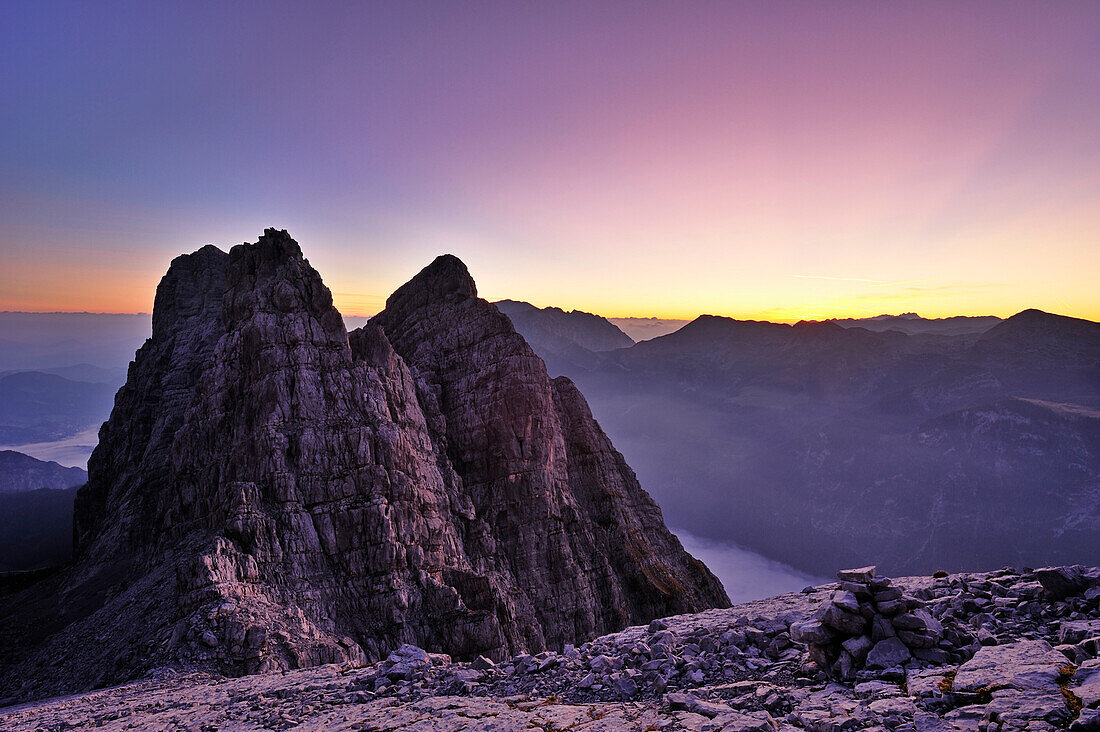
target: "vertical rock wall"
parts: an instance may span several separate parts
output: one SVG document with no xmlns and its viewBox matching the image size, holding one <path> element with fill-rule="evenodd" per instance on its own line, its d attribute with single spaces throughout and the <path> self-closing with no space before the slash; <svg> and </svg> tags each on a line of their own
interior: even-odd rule
<svg viewBox="0 0 1100 732">
<path fill-rule="evenodd" d="M 163 663 L 196 663 L 239 673 L 381 657 L 404 642 L 462 657 L 507 655 L 575 642 L 654 617 L 729 604 L 717 580 L 666 529 L 660 513 L 593 419 L 582 397 L 567 379 L 549 380 L 544 365 L 496 308 L 479 298 L 464 264 L 442 256 L 391 297 L 384 313 L 348 335 L 327 289 L 286 232 L 267 230 L 261 240 L 222 252 L 211 246 L 176 259 L 157 290 L 152 338 L 139 350 L 89 465 L 89 481 L 77 497 L 74 567 L 0 607 L 0 620 L 26 630 L 4 652 L 0 688 L 32 696 L 126 679 Z M 45 615 L 34 622 L 27 608 Z"/>
</svg>

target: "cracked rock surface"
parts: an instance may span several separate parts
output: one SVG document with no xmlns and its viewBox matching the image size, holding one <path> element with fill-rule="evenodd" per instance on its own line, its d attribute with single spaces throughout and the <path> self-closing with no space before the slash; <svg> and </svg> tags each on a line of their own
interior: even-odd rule
<svg viewBox="0 0 1100 732">
<path fill-rule="evenodd" d="M 946 631 L 937 644 L 951 661 L 910 657 L 890 667 L 862 666 L 844 680 L 816 664 L 809 646 L 793 637 L 790 629 L 818 617 L 844 588 L 836 584 L 721 609 L 660 619 L 555 652 L 521 653 L 499 663 L 484 657 L 461 663 L 407 644 L 373 665 L 339 664 L 234 679 L 162 670 L 130 685 L 0 710 L 0 728 L 15 730 L 64 729 L 163 729 L 562 730 L 689 730 L 841 732 L 858 729 L 905 732 L 1093 730 L 1100 721 L 1100 662 L 1089 639 L 1058 643 L 1100 617 L 1095 597 L 1051 591 L 1038 572 L 1006 568 L 992 573 L 894 579 L 889 585 L 925 602 L 924 610 L 942 622 Z"/>
<path fill-rule="evenodd" d="M 441 256 L 391 296 L 383 313 L 349 334 L 327 288 L 287 232 L 268 229 L 258 241 L 224 252 L 210 245 L 175 260 L 156 291 L 152 336 L 138 351 L 90 461 L 88 483 L 79 491 L 75 511 L 75 563 L 25 591 L 0 596 L 0 699 L 9 701 L 79 691 L 136 678 L 157 667 L 200 669 L 235 675 L 331 664 L 377 662 L 405 643 L 463 659 L 502 660 L 582 641 L 660 616 L 729 605 L 721 585 L 668 531 L 658 508 L 595 421 L 572 382 L 548 378 L 544 364 L 496 307 L 479 298 L 466 266 L 452 256 Z"/>
</svg>

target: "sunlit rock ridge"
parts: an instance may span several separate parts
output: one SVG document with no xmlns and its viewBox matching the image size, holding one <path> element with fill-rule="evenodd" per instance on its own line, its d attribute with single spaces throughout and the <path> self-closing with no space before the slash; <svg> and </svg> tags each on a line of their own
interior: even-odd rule
<svg viewBox="0 0 1100 732">
<path fill-rule="evenodd" d="M 268 229 L 258 241 L 223 252 L 211 245 L 175 259 L 156 291 L 152 336 L 139 350 L 89 464 L 89 478 L 75 502 L 75 564 L 4 603 L 0 696 L 38 697 L 136 677 L 156 666 L 181 663 L 243 673 L 383 658 L 403 642 L 464 658 L 501 658 L 582 641 L 653 618 L 729 604 L 717 579 L 666 529 L 659 509 L 603 433 L 572 381 L 548 378 L 544 364 L 496 307 L 477 297 L 475 282 L 457 257 L 442 255 L 391 296 L 383 313 L 348 334 L 328 290 L 287 232 Z"/>
</svg>

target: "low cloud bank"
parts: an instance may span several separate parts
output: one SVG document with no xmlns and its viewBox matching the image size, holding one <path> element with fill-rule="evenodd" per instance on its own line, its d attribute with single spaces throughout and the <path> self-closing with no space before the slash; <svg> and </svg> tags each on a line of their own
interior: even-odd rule
<svg viewBox="0 0 1100 732">
<path fill-rule="evenodd" d="M 792 567 L 741 547 L 695 536 L 681 529 L 673 529 L 688 552 L 705 563 L 723 584 L 732 602 L 740 603 L 800 590 L 806 586 L 824 584 L 830 580 L 804 573 Z"/>
</svg>

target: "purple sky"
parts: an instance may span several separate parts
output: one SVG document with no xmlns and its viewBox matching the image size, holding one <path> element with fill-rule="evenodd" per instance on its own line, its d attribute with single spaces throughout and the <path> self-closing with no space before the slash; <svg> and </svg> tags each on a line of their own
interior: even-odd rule
<svg viewBox="0 0 1100 732">
<path fill-rule="evenodd" d="M 1100 319 L 1100 3 L 676 3 L 520 2 L 494 3 L 2 3 L 0 11 L 0 309 L 148 311 L 156 282 L 173 256 L 211 242 L 225 248 L 277 225 L 296 236 L 348 315 L 375 313 L 386 295 L 441 251 L 465 259 L 487 298 L 509 297 L 618 315 L 694 316 L 702 312 L 783 320 L 917 310 L 925 314 L 1010 314 L 1027 306 Z"/>
</svg>

